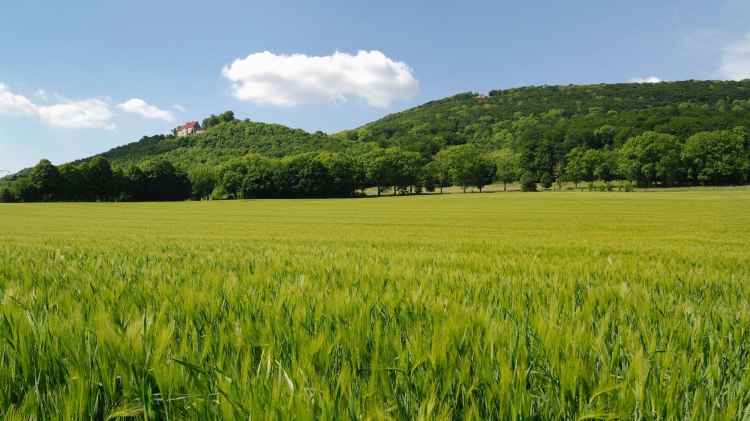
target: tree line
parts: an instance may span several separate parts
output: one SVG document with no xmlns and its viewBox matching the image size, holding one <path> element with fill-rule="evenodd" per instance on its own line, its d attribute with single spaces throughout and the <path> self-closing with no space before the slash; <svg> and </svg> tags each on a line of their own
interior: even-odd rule
<svg viewBox="0 0 750 421">
<path fill-rule="evenodd" d="M 185 172 L 164 159 L 150 160 L 124 169 L 112 166 L 106 158 L 98 156 L 86 162 L 56 166 L 46 159 L 39 162 L 26 178 L 0 184 L 0 202 L 63 201 L 148 201 L 259 198 L 349 197 L 363 195 L 366 188 L 375 187 L 378 194 L 409 194 L 440 191 L 447 186 L 458 186 L 465 192 L 470 186 L 480 190 L 493 182 L 508 183 L 520 182 L 523 191 L 551 188 L 554 183 L 572 182 L 577 188 L 580 182 L 627 180 L 639 186 L 716 185 L 745 184 L 750 181 L 750 137 L 745 126 L 737 129 L 701 132 L 682 140 L 673 135 L 651 131 L 629 138 L 619 149 L 604 141 L 600 147 L 576 146 L 552 165 L 552 172 L 543 171 L 550 163 L 545 161 L 540 171 L 540 156 L 506 148 L 487 153 L 472 143 L 444 148 L 427 160 L 422 154 L 395 147 L 374 149 L 357 157 L 339 152 L 312 152 L 278 158 L 253 153 L 231 159 L 219 165 L 200 164 Z"/>
<path fill-rule="evenodd" d="M 420 154 L 395 148 L 377 149 L 356 158 L 340 152 L 305 153 L 281 158 L 274 158 L 252 153 L 231 159 L 217 166 L 200 164 L 185 172 L 163 159 L 152 160 L 124 169 L 112 166 L 106 158 L 98 156 L 86 162 L 56 166 L 46 159 L 41 160 L 26 177 L 0 184 L 0 202 L 69 201 L 146 201 L 258 198 L 347 197 L 362 195 L 367 187 L 377 187 L 378 195 L 388 192 L 395 194 L 419 193 L 425 190 L 432 191 L 455 182 L 480 188 L 493 181 L 495 165 L 471 145 L 444 151 L 433 161 L 426 163 Z"/>
<path fill-rule="evenodd" d="M 106 158 L 98 156 L 79 164 L 66 163 L 57 167 L 44 158 L 30 171 L 29 175 L 12 182 L 0 183 L 0 202 L 74 201 L 159 201 L 184 200 L 191 195 L 191 184 L 185 172 L 176 168 L 168 161 L 159 159 L 145 162 L 127 169 L 113 168 Z"/>
</svg>

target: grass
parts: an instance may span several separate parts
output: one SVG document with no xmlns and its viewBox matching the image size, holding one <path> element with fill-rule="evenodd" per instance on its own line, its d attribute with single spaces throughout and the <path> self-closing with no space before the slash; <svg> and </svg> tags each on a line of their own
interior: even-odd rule
<svg viewBox="0 0 750 421">
<path fill-rule="evenodd" d="M 643 193 L 566 192 L 530 194 L 478 194 L 343 200 L 283 200 L 126 204 L 0 204 L 0 413 L 7 419 L 290 419 L 584 419 L 749 418 L 750 410 L 750 190 Z"/>
</svg>

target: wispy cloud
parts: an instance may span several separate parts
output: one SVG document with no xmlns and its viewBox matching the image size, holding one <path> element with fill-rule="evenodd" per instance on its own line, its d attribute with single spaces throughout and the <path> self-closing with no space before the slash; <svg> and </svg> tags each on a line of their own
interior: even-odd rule
<svg viewBox="0 0 750 421">
<path fill-rule="evenodd" d="M 62 102 L 47 106 L 40 106 L 35 104 L 25 96 L 11 92 L 5 84 L 0 83 L 0 114 L 27 116 L 38 116 L 48 125 L 56 127 L 79 129 L 80 128 L 93 128 L 114 129 L 115 125 L 110 122 L 112 114 L 107 103 L 99 99 L 68 100 L 63 98 L 57 98 Z M 39 90 L 35 94 L 40 94 Z"/>
<path fill-rule="evenodd" d="M 33 115 L 37 113 L 37 108 L 29 99 L 21 95 L 17 95 L 10 91 L 7 85 L 0 83 L 0 114 L 13 115 Z"/>
<path fill-rule="evenodd" d="M 663 81 L 659 77 L 653 76 L 651 76 L 646 78 L 638 77 L 634 77 L 630 79 L 630 83 L 658 83 Z"/>
<path fill-rule="evenodd" d="M 266 51 L 261 53 L 250 54 L 245 59 L 236 59 L 231 65 L 223 67 L 222 76 L 232 82 L 231 93 L 239 100 L 284 107 L 293 107 L 301 104 L 340 101 L 345 101 L 348 96 L 356 96 L 365 100 L 369 105 L 377 107 L 387 107 L 394 99 L 407 99 L 413 97 L 418 91 L 418 83 L 412 74 L 412 70 L 405 62 L 396 62 L 379 51 L 360 51 L 355 55 L 337 52 L 327 56 L 309 56 L 301 54 L 287 55 L 277 55 Z"/>
<path fill-rule="evenodd" d="M 42 89 L 39 89 L 34 92 L 34 94 L 35 96 L 45 101 L 48 99 L 46 92 Z"/>
<path fill-rule="evenodd" d="M 123 111 L 136 114 L 148 119 L 158 119 L 166 121 L 173 121 L 174 117 L 172 113 L 149 104 L 139 98 L 132 98 L 116 106 Z"/>
<path fill-rule="evenodd" d="M 49 106 L 44 106 L 38 107 L 39 114 L 44 121 L 51 126 L 74 129 L 93 128 L 99 128 L 112 130 L 117 127 L 110 122 L 112 114 L 107 103 L 98 99 L 85 99 L 76 101 L 69 101 Z"/>
<path fill-rule="evenodd" d="M 719 72 L 723 77 L 734 80 L 740 80 L 750 78 L 750 34 L 744 40 L 731 44 L 723 50 Z"/>
<path fill-rule="evenodd" d="M 177 111 L 182 113 L 187 112 L 187 109 L 181 105 L 180 104 L 176 104 L 171 107 Z"/>
</svg>

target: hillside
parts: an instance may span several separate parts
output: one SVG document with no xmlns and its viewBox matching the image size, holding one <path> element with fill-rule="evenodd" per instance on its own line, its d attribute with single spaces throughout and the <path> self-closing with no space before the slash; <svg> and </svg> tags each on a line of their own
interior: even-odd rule
<svg viewBox="0 0 750 421">
<path fill-rule="evenodd" d="M 648 84 L 613 84 L 527 87 L 491 92 L 486 99 L 474 93 L 463 93 L 385 117 L 356 129 L 339 133 L 338 138 L 356 141 L 374 142 L 383 147 L 395 146 L 429 155 L 447 146 L 472 143 L 487 151 L 508 147 L 515 149 L 534 148 L 542 141 L 554 143 L 560 161 L 566 153 L 576 145 L 595 148 L 607 145 L 616 147 L 624 143 L 628 138 L 650 130 L 672 134 L 684 139 L 697 132 L 713 130 L 730 130 L 738 126 L 750 127 L 750 79 L 739 82 L 723 81 L 689 81 Z"/>
<path fill-rule="evenodd" d="M 222 123 L 209 128 L 206 132 L 182 137 L 160 135 L 144 136 L 141 140 L 100 153 L 115 166 L 124 168 L 155 158 L 163 158 L 184 169 L 189 169 L 198 164 L 218 165 L 232 158 L 252 153 L 278 158 L 309 152 L 329 151 L 360 155 L 377 147 L 399 147 L 405 150 L 419 152 L 427 159 L 448 146 L 470 143 L 487 152 L 507 147 L 519 151 L 528 150 L 532 156 L 541 144 L 549 145 L 554 152 L 553 162 L 565 161 L 565 156 L 573 147 L 600 148 L 604 146 L 619 147 L 629 138 L 651 130 L 675 135 L 683 140 L 697 132 L 715 130 L 730 130 L 739 126 L 750 127 L 750 79 L 741 82 L 721 81 L 688 81 L 651 84 L 614 84 L 524 87 L 490 92 L 489 97 L 481 98 L 477 93 L 463 93 L 387 116 L 358 128 L 331 135 L 322 132 L 310 133 L 280 125 L 238 120 Z M 11 179 L 28 174 L 28 169 L 5 179 Z M 73 163 L 89 161 L 90 157 Z"/>
<path fill-rule="evenodd" d="M 548 189 L 565 183 L 628 181 L 640 186 L 733 185 L 750 183 L 750 79 L 741 82 L 691 81 L 650 84 L 619 84 L 580 86 L 540 86 L 489 92 L 489 96 L 473 93 L 460 94 L 388 116 L 356 129 L 330 135 L 321 132 L 311 133 L 278 125 L 235 120 L 231 111 L 204 119 L 205 132 L 181 137 L 157 135 L 102 153 L 99 159 L 88 158 L 57 168 L 44 159 L 32 170 L 7 177 L 0 191 L 0 201 L 63 200 L 170 200 L 189 197 L 201 198 L 311 197 L 352 196 L 368 187 L 404 194 L 455 185 L 480 189 L 496 180 L 507 184 L 518 180 L 524 190 Z M 110 186 L 98 193 L 99 186 Z"/>
<path fill-rule="evenodd" d="M 254 153 L 277 158 L 309 152 L 318 152 L 322 151 L 360 153 L 372 149 L 373 146 L 354 141 L 334 139 L 322 132 L 311 134 L 299 129 L 293 129 L 281 125 L 235 120 L 208 128 L 205 132 L 181 137 L 158 135 L 143 138 L 138 141 L 112 149 L 101 154 L 115 166 L 127 167 L 155 158 L 163 158 L 184 169 L 189 169 L 198 164 L 218 165 L 232 158 Z"/>
</svg>

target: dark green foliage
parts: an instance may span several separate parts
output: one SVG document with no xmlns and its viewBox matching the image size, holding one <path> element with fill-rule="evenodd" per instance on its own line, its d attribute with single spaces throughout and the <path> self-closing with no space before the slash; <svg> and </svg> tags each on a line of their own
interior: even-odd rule
<svg viewBox="0 0 750 421">
<path fill-rule="evenodd" d="M 654 84 L 619 84 L 580 86 L 550 86 L 530 87 L 490 92 L 490 99 L 478 99 L 474 93 L 461 94 L 391 115 L 353 131 L 345 132 L 346 138 L 375 143 L 382 147 L 407 145 L 410 150 L 441 149 L 460 144 L 473 144 L 483 152 L 508 148 L 519 155 L 521 169 L 535 173 L 540 179 L 545 172 L 554 179 L 575 181 L 600 179 L 606 181 L 619 177 L 616 166 L 616 152 L 630 139 L 649 131 L 672 135 L 682 142 L 698 132 L 750 127 L 750 81 L 733 82 L 711 81 L 686 81 Z M 685 168 L 680 168 L 679 157 L 673 154 L 662 165 L 661 176 L 641 183 L 681 184 L 698 181 L 687 179 Z M 427 148 L 414 144 L 415 133 L 438 143 Z M 577 147 L 582 161 L 574 162 L 574 168 L 568 168 L 570 154 Z"/>
<path fill-rule="evenodd" d="M 462 186 L 464 193 L 468 186 L 475 186 L 481 191 L 484 186 L 491 183 L 495 177 L 496 166 L 492 159 L 481 152 L 474 144 L 452 146 L 442 151 L 438 155 L 438 160 L 445 161 L 451 178 L 455 184 Z"/>
<path fill-rule="evenodd" d="M 673 185 L 685 180 L 685 171 L 681 159 L 682 145 L 678 138 L 672 135 L 654 132 L 647 132 L 642 135 L 631 138 L 619 149 L 619 171 L 626 179 L 635 181 L 642 186 L 648 186 L 658 182 L 667 185 Z"/>
<path fill-rule="evenodd" d="M 521 176 L 520 180 L 522 191 L 529 192 L 533 192 L 537 190 L 536 178 L 532 172 L 526 171 Z"/>
<path fill-rule="evenodd" d="M 593 179 L 608 182 L 614 180 L 617 175 L 617 154 L 607 146 L 602 149 L 591 149 L 586 152 L 587 156 L 587 160 L 593 171 Z"/>
<path fill-rule="evenodd" d="M 587 174 L 587 168 L 585 160 L 585 150 L 581 147 L 575 147 L 567 154 L 567 164 L 563 176 L 566 181 L 570 181 L 574 183 L 576 188 L 578 187 L 578 183 L 586 178 Z"/>
<path fill-rule="evenodd" d="M 310 153 L 292 156 L 281 159 L 270 158 L 255 154 L 232 159 L 217 168 L 217 184 L 211 196 L 216 199 L 227 198 L 313 197 L 351 197 L 357 183 L 356 179 L 358 171 L 354 160 L 345 155 L 325 152 L 320 154 Z"/>
<path fill-rule="evenodd" d="M 191 184 L 192 190 L 192 198 L 195 200 L 200 200 L 206 198 L 208 198 L 215 188 L 218 181 L 216 170 L 212 167 L 204 164 L 193 167 L 192 169 L 188 174 L 188 178 Z"/>
<path fill-rule="evenodd" d="M 428 163 L 424 165 L 420 173 L 419 186 L 424 188 L 428 192 L 434 192 L 439 183 L 437 168 L 435 161 Z"/>
<path fill-rule="evenodd" d="M 107 159 L 101 156 L 97 156 L 88 162 L 84 173 L 85 179 L 85 183 L 89 190 L 89 197 L 98 200 L 108 200 L 113 197 L 116 189 L 113 171 L 110 164 Z"/>
<path fill-rule="evenodd" d="M 320 160 L 316 159 L 317 154 L 311 153 L 284 158 L 281 162 L 283 167 L 283 173 L 280 178 L 283 182 L 282 191 L 285 196 L 300 197 L 319 197 L 326 196 L 327 190 L 332 183 L 331 177 L 328 169 Z"/>
<path fill-rule="evenodd" d="M 147 161 L 139 166 L 134 166 L 125 171 L 118 168 L 113 170 L 107 159 L 98 155 L 90 161 L 74 165 L 69 163 L 61 165 L 59 169 L 46 160 L 42 160 L 32 171 L 27 184 L 22 178 L 1 197 L 0 201 L 27 201 L 50 200 L 85 201 L 148 201 L 183 200 L 191 197 L 191 184 L 186 174 L 178 170 L 169 162 L 162 160 Z"/>
<path fill-rule="evenodd" d="M 55 200 L 59 198 L 62 185 L 62 178 L 58 169 L 48 159 L 42 159 L 31 171 L 29 178 L 29 182 L 34 189 L 38 198 L 43 201 Z"/>
<path fill-rule="evenodd" d="M 628 138 L 649 130 L 671 133 L 685 138 L 699 131 L 725 129 L 750 125 L 750 81 L 733 82 L 711 81 L 686 81 L 654 84 L 608 84 L 581 86 L 537 86 L 490 92 L 490 99 L 477 99 L 474 94 L 461 94 L 391 115 L 347 133 L 352 140 L 376 141 L 382 146 L 401 145 L 418 132 L 439 139 L 441 148 L 455 144 L 474 143 L 494 149 L 504 146 L 517 146 L 535 132 L 539 134 L 549 129 L 555 131 L 547 134 L 565 140 L 567 151 L 578 145 L 593 148 L 622 145 Z"/>
<path fill-rule="evenodd" d="M 203 129 L 207 129 L 210 127 L 215 126 L 221 123 L 234 121 L 235 119 L 233 111 L 227 111 L 217 116 L 212 114 L 210 117 L 205 118 L 202 122 L 201 126 Z"/>
<path fill-rule="evenodd" d="M 420 153 L 405 151 L 398 147 L 394 147 L 386 149 L 377 149 L 370 152 L 364 156 L 362 161 L 364 166 L 365 176 L 369 185 L 378 187 L 378 195 L 380 195 L 384 189 L 392 188 L 395 195 L 400 188 L 404 192 L 410 187 L 418 184 L 421 170 L 423 165 Z"/>
<path fill-rule="evenodd" d="M 377 188 L 377 194 L 380 195 L 383 188 L 393 184 L 392 182 L 394 178 L 393 174 L 394 170 L 389 160 L 385 150 L 379 149 L 372 151 L 363 157 L 363 163 L 365 170 L 365 179 L 374 184 Z"/>
<path fill-rule="evenodd" d="M 520 155 L 508 148 L 503 148 L 492 155 L 496 166 L 496 177 L 498 181 L 503 182 L 504 186 L 504 191 L 507 190 L 507 183 L 511 183 L 519 179 L 521 169 L 520 164 Z"/>
<path fill-rule="evenodd" d="M 9 184 L 0 184 L 0 203 L 9 203 L 18 202 L 19 200 L 16 189 L 15 189 Z"/>
<path fill-rule="evenodd" d="M 342 153 L 323 152 L 317 155 L 315 159 L 325 167 L 330 177 L 330 183 L 329 191 L 332 196 L 341 197 L 346 197 L 352 194 L 357 184 L 357 176 L 358 172 L 357 164 L 354 159 Z"/>
<path fill-rule="evenodd" d="M 698 133 L 688 138 L 682 151 L 682 157 L 689 171 L 689 178 L 697 181 L 702 184 L 737 184 L 747 182 L 747 175 L 749 163 L 744 149 L 745 140 L 741 129 L 734 132 L 724 131 Z"/>
<path fill-rule="evenodd" d="M 118 168 L 113 170 L 106 158 L 96 157 L 89 162 L 85 162 L 78 165 L 62 164 L 59 169 L 46 160 L 42 160 L 32 171 L 28 181 L 22 179 L 14 182 L 12 186 L 1 191 L 0 201 L 21 201 L 56 200 L 79 201 L 150 201 L 183 200 L 189 198 L 192 192 L 191 183 L 186 174 L 164 160 L 154 160 L 145 162 L 139 166 L 134 166 L 125 171 Z M 207 188 L 199 183 L 203 181 L 196 178 L 196 187 Z"/>
<path fill-rule="evenodd" d="M 614 179 L 618 171 L 617 164 L 617 158 L 614 152 L 607 145 L 602 149 L 585 149 L 579 146 L 570 151 L 567 156 L 567 163 L 563 174 L 563 178 L 568 181 L 574 182 L 577 188 L 579 181 L 585 181 L 590 183 L 596 180 L 610 181 Z"/>
<path fill-rule="evenodd" d="M 85 178 L 85 171 L 86 163 L 82 163 L 77 166 L 71 163 L 66 163 L 59 166 L 59 171 L 63 179 L 64 186 L 62 192 L 62 194 L 66 200 L 71 201 L 83 200 L 87 199 L 87 181 Z"/>
<path fill-rule="evenodd" d="M 135 200 L 156 201 L 183 200 L 191 196 L 192 190 L 187 175 L 183 172 L 179 171 L 169 162 L 165 160 L 159 159 L 157 160 L 147 161 L 139 166 L 143 174 L 143 185 L 142 196 L 135 198 Z"/>
<path fill-rule="evenodd" d="M 124 172 L 124 178 L 126 181 L 123 191 L 125 200 L 134 201 L 140 200 L 145 196 L 146 182 L 147 184 L 146 176 L 139 166 L 133 166 Z"/>
<path fill-rule="evenodd" d="M 202 120 L 205 132 L 181 137 L 158 135 L 107 151 L 103 155 L 55 167 L 48 162 L 39 164 L 33 176 L 31 168 L 1 179 L 0 201 L 71 200 L 181 200 L 186 198 L 325 197 L 347 197 L 370 186 L 395 194 L 437 190 L 453 184 L 480 189 L 496 180 L 508 185 L 525 173 L 528 189 L 532 179 L 549 189 L 556 180 L 560 189 L 563 181 L 580 182 L 627 180 L 643 185 L 738 184 L 750 182 L 750 82 L 690 81 L 668 83 L 530 87 L 491 92 L 490 98 L 482 99 L 473 93 L 461 94 L 388 116 L 370 124 L 330 136 L 321 132 L 311 133 L 278 125 L 236 120 L 231 110 Z"/>
<path fill-rule="evenodd" d="M 233 119 L 210 125 L 205 132 L 179 137 L 159 135 L 144 137 L 140 141 L 112 149 L 102 154 L 115 166 L 126 167 L 139 164 L 149 159 L 162 158 L 181 168 L 188 170 L 197 165 L 204 164 L 215 166 L 222 164 L 232 158 L 241 157 L 251 153 L 278 158 L 310 152 L 344 152 L 353 156 L 364 153 L 375 148 L 376 145 L 332 137 L 322 132 L 311 134 L 299 129 L 292 129 L 281 125 L 258 123 Z"/>
<path fill-rule="evenodd" d="M 553 178 L 551 174 L 547 173 L 543 173 L 541 177 L 540 178 L 540 182 L 541 186 L 545 189 L 550 189 L 552 186 L 553 182 Z"/>
</svg>

